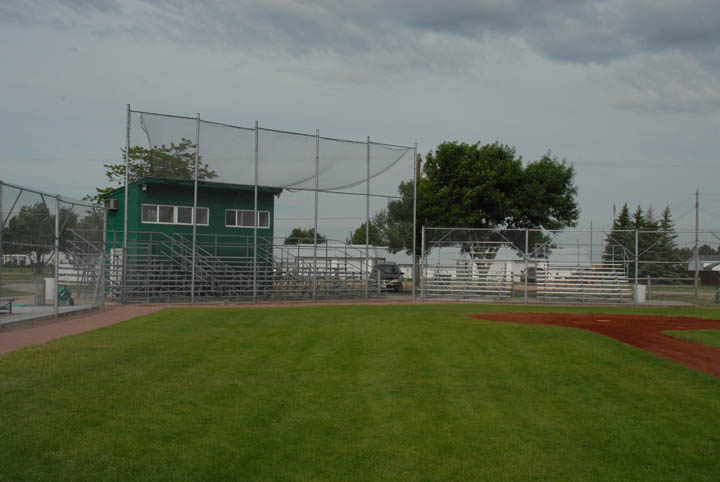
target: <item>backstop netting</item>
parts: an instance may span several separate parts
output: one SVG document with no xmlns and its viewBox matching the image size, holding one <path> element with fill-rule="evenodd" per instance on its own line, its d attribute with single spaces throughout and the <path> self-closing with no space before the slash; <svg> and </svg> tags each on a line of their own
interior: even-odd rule
<svg viewBox="0 0 720 482">
<path fill-rule="evenodd" d="M 235 230 L 240 234 L 219 234 L 194 221 L 193 228 L 162 233 L 144 226 L 134 230 L 118 225 L 109 226 L 107 236 L 111 261 L 108 268 L 109 290 L 113 297 L 126 301 L 144 301 L 185 298 L 249 300 L 253 299 L 344 298 L 377 296 L 376 281 L 370 277 L 376 262 L 384 260 L 386 251 L 367 242 L 351 242 L 354 231 L 397 198 L 399 182 L 413 182 L 415 148 L 369 141 L 353 141 L 322 136 L 318 133 L 298 133 L 255 126 L 241 126 L 208 121 L 197 117 L 176 116 L 129 110 L 127 143 L 130 180 L 148 176 L 198 184 L 193 202 L 197 209 L 195 218 L 202 218 L 204 207 L 216 203 L 215 188 L 231 185 L 244 193 L 225 207 L 225 227 L 250 228 Z M 151 170 L 133 169 L 133 161 L 147 154 L 161 159 Z M 313 235 L 294 239 L 289 234 L 298 227 Z M 240 203 L 240 197 L 245 200 L 243 208 L 233 209 L 232 202 Z M 183 159 L 179 165 L 172 165 L 171 159 Z M 268 203 L 268 193 L 273 193 L 274 203 Z"/>
</svg>

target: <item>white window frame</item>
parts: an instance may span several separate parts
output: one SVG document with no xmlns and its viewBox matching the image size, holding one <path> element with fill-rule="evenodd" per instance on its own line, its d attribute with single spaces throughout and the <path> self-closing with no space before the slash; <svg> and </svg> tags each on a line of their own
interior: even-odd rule
<svg viewBox="0 0 720 482">
<path fill-rule="evenodd" d="M 141 224 L 181 225 L 179 226 L 192 226 L 193 222 L 187 223 L 182 223 L 178 222 L 178 208 L 191 208 L 191 216 L 193 219 L 195 215 L 195 211 L 192 206 L 187 206 L 169 205 L 159 204 L 143 203 L 141 206 Z M 173 222 L 159 222 L 159 211 L 160 207 L 167 207 L 173 209 Z M 155 217 L 158 221 L 146 221 L 143 217 L 144 209 L 147 207 L 155 207 L 156 215 Z M 203 209 L 207 211 L 207 223 L 197 223 L 197 226 L 209 226 L 209 208 L 198 206 L 197 210 Z"/>
<path fill-rule="evenodd" d="M 257 224 L 258 229 L 270 229 L 271 220 L 270 211 L 262 211 L 258 210 L 260 211 L 255 211 L 256 214 L 255 219 Z M 244 228 L 246 229 L 255 227 L 251 225 L 250 226 L 240 225 L 227 225 L 227 213 L 231 211 L 235 213 L 236 224 L 237 222 L 239 214 L 245 212 L 253 212 L 253 210 L 245 209 L 225 209 L 225 226 L 231 228 Z M 261 226 L 259 223 L 259 213 L 267 213 L 267 226 Z"/>
</svg>

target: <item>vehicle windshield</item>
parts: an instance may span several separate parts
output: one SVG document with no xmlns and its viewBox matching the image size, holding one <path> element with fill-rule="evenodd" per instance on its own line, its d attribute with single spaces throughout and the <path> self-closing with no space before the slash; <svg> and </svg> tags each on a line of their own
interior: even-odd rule
<svg viewBox="0 0 720 482">
<path fill-rule="evenodd" d="M 382 273 L 387 274 L 397 274 L 398 270 L 397 266 L 393 265 L 378 265 L 378 268 Z"/>
</svg>

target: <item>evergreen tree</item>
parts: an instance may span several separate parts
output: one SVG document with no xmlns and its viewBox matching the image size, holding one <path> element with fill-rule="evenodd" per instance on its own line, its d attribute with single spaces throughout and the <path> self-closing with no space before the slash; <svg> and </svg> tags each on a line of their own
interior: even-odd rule
<svg viewBox="0 0 720 482">
<path fill-rule="evenodd" d="M 619 263 L 625 266 L 634 258 L 634 227 L 626 202 L 623 206 L 618 216 L 614 219 L 612 231 L 607 236 L 603 259 L 606 263 Z"/>
<path fill-rule="evenodd" d="M 637 229 L 638 243 L 638 278 L 662 279 L 663 283 L 672 282 L 672 278 L 681 278 L 686 276 L 684 263 L 683 251 L 677 248 L 675 228 L 670 209 L 666 207 L 658 220 L 651 205 L 645 213 L 639 205 L 631 216 L 626 203 L 614 221 L 611 233 L 607 235 L 604 256 L 604 262 L 624 263 L 628 277 L 635 278 L 635 233 Z"/>
</svg>

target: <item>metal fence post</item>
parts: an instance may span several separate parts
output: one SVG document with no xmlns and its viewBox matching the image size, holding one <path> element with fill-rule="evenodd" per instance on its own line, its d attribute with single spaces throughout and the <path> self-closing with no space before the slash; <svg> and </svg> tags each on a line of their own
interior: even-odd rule
<svg viewBox="0 0 720 482">
<path fill-rule="evenodd" d="M 635 231 L 635 272 L 634 281 L 635 289 L 637 292 L 638 279 L 639 257 L 639 231 L 637 228 Z"/>
<path fill-rule="evenodd" d="M 696 193 L 695 212 L 695 245 L 694 252 L 695 258 L 694 281 L 694 295 L 697 300 L 699 293 L 699 272 L 700 268 L 699 251 L 699 189 L 697 189 L 695 195 Z"/>
<path fill-rule="evenodd" d="M 97 298 L 101 299 L 101 302 L 96 302 L 96 304 L 105 305 L 106 289 L 107 263 L 108 250 L 107 213 L 107 209 L 102 205 L 103 213 L 102 236 L 101 247 L 102 251 L 100 259 L 100 270 L 98 278 L 98 285 L 96 289 Z"/>
<path fill-rule="evenodd" d="M 255 142 L 254 165 L 254 205 L 253 244 L 253 303 L 257 303 L 257 233 L 259 213 L 258 212 L 258 192 L 259 170 L 259 125 L 257 119 L 255 122 Z"/>
<path fill-rule="evenodd" d="M 127 302 L 127 272 L 128 264 L 127 260 L 128 254 L 128 220 L 129 198 L 129 154 L 130 146 L 131 124 L 131 106 L 127 103 L 126 147 L 125 154 L 124 193 L 123 231 L 122 260 L 122 275 L 121 300 L 123 303 Z"/>
<path fill-rule="evenodd" d="M 369 267 L 369 222 L 370 200 L 370 136 L 367 136 L 366 157 L 366 222 L 365 250 L 366 268 Z M 368 289 L 369 283 L 366 283 L 365 290 L 365 297 L 367 300 L 369 296 Z"/>
<path fill-rule="evenodd" d="M 417 180 L 419 174 L 420 162 L 417 155 L 417 144 L 415 142 L 413 152 L 413 249 L 413 262 L 411 275 L 413 279 L 412 286 L 412 301 L 414 302 L 416 298 L 416 291 L 417 283 L 416 279 L 418 276 L 417 255 L 416 244 L 417 232 L 416 228 L 417 208 L 416 197 L 417 199 Z"/>
<path fill-rule="evenodd" d="M 56 206 L 55 225 L 54 256 L 55 260 L 54 267 L 54 298 L 53 313 L 55 317 L 59 317 L 59 302 L 58 298 L 59 284 L 59 252 L 60 230 L 60 203 L 59 196 L 55 196 Z"/>
<path fill-rule="evenodd" d="M 525 267 L 524 288 L 524 303 L 527 304 L 528 300 L 528 290 L 529 268 L 529 230 L 527 227 L 525 230 L 525 257 L 524 255 L 525 261 Z M 537 273 L 537 266 L 536 271 Z"/>
<path fill-rule="evenodd" d="M 315 185 L 314 208 L 314 227 L 313 250 L 313 291 L 312 289 L 313 300 L 316 300 L 317 292 L 318 271 L 317 270 L 317 245 L 318 223 L 318 206 L 319 184 L 319 128 L 316 131 L 316 144 L 315 167 Z"/>
<path fill-rule="evenodd" d="M 421 265 L 420 269 L 421 277 L 420 281 L 421 293 L 421 299 L 425 301 L 425 271 L 426 265 L 425 242 L 425 226 L 422 226 L 421 239 L 421 246 L 420 255 Z"/>
<path fill-rule="evenodd" d="M 196 283 L 196 254 L 197 250 L 196 245 L 197 229 L 197 225 L 196 221 L 197 213 L 198 183 L 198 172 L 200 137 L 200 115 L 198 112 L 196 123 L 196 138 L 195 155 L 194 178 L 194 192 L 192 218 L 192 255 L 191 278 L 191 304 L 194 304 Z"/>
</svg>

